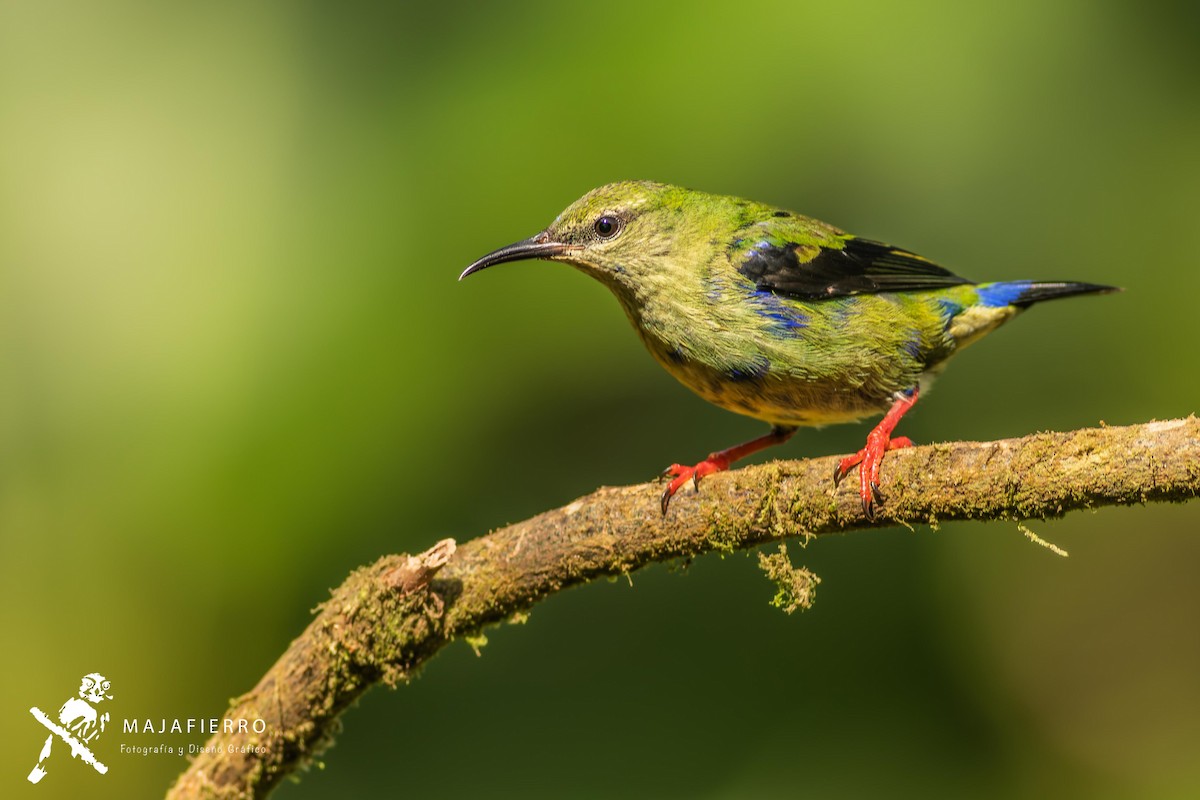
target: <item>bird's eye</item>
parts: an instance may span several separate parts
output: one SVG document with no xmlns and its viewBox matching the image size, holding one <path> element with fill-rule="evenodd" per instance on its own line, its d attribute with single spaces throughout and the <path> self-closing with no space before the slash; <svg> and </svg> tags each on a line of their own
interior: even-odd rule
<svg viewBox="0 0 1200 800">
<path fill-rule="evenodd" d="M 593 226 L 595 233 L 602 239 L 611 239 L 620 231 L 621 225 L 621 219 L 612 215 L 605 215 L 598 218 L 595 222 Z"/>
</svg>

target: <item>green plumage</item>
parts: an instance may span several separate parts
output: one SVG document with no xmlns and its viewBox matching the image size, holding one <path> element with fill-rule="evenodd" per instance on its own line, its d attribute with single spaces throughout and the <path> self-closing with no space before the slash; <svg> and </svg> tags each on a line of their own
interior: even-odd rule
<svg viewBox="0 0 1200 800">
<path fill-rule="evenodd" d="M 544 232 L 480 258 L 462 276 L 504 262 L 536 257 L 569 263 L 602 282 L 614 293 L 650 353 L 672 375 L 703 398 L 726 409 L 772 423 L 775 437 L 717 453 L 695 468 L 672 467 L 677 479 L 664 495 L 664 509 L 681 476 L 708 474 L 761 447 L 783 440 L 797 426 L 849 421 L 882 412 L 903 401 L 887 431 L 953 354 L 1039 300 L 1112 289 L 1092 284 L 1020 281 L 974 284 L 912 253 L 847 234 L 831 225 L 768 205 L 650 182 L 622 182 L 600 187 L 570 205 Z M 868 514 L 873 488 L 864 477 L 863 495 Z M 873 470 L 883 452 L 875 445 Z"/>
<path fill-rule="evenodd" d="M 764 247 L 795 253 L 798 274 L 825 253 L 842 251 L 858 240 L 828 224 L 767 205 L 650 182 L 620 182 L 594 190 L 567 208 L 541 236 L 563 248 L 543 257 L 568 262 L 610 287 L 650 352 L 665 369 L 700 396 L 731 411 L 782 425 L 813 425 L 858 419 L 886 410 L 895 395 L 929 380 L 955 352 L 1018 313 L 1016 305 L 984 306 L 977 287 L 911 253 L 869 243 L 893 263 L 862 268 L 873 279 L 881 279 L 886 292 L 853 284 L 845 293 L 835 287 L 848 276 L 839 263 L 813 270 L 836 288 L 806 295 L 787 288 L 763 289 L 739 267 Z M 607 215 L 619 220 L 620 231 L 607 240 L 595 232 L 596 220 Z"/>
</svg>

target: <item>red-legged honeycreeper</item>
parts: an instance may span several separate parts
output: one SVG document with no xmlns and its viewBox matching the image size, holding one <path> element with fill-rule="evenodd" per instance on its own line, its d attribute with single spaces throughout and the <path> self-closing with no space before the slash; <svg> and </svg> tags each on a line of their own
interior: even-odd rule
<svg viewBox="0 0 1200 800">
<path fill-rule="evenodd" d="M 486 255 L 467 267 L 459 279 L 500 263 L 529 259 L 567 262 L 603 283 L 614 293 L 652 356 L 685 386 L 719 407 L 768 422 L 772 430 L 760 438 L 714 453 L 694 466 L 674 464 L 664 472 L 671 478 L 660 500 L 664 515 L 676 490 L 755 452 L 789 439 L 798 427 L 849 421 L 886 412 L 859 452 L 840 461 L 834 473 L 835 486 L 854 466 L 859 466 L 861 503 L 868 519 L 882 500 L 878 472 L 885 451 L 912 445 L 907 437 L 891 438 L 894 427 L 955 353 L 1038 301 L 1074 295 L 1115 291 L 1116 287 L 1074 282 L 1011 281 L 975 284 L 909 251 L 845 233 L 826 223 L 773 206 L 651 182 L 617 182 L 593 190 L 568 207 L 542 232 Z"/>
</svg>

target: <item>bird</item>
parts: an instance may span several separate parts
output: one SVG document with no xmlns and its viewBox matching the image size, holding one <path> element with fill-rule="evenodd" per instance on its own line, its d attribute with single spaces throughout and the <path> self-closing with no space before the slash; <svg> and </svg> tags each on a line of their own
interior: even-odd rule
<svg viewBox="0 0 1200 800">
<path fill-rule="evenodd" d="M 913 445 L 910 438 L 891 434 L 953 355 L 1037 302 L 1069 296 L 1119 291 L 1118 287 L 1071 281 L 972 282 L 910 251 L 847 233 L 833 225 L 772 205 L 650 181 L 618 181 L 594 189 L 567 207 L 545 230 L 480 257 L 460 273 L 459 280 L 499 264 L 534 259 L 567 263 L 610 288 L 650 354 L 665 370 L 700 397 L 724 409 L 769 423 L 768 434 L 713 453 L 694 465 L 674 463 L 663 472 L 668 481 L 659 501 L 664 516 L 673 497 L 689 480 L 698 492 L 701 479 L 765 448 L 785 442 L 801 427 L 856 421 L 883 413 L 861 449 L 834 465 L 834 488 L 857 466 L 859 470 L 858 494 L 865 517 L 872 521 L 885 500 L 880 488 L 880 466 L 886 452 Z"/>
</svg>

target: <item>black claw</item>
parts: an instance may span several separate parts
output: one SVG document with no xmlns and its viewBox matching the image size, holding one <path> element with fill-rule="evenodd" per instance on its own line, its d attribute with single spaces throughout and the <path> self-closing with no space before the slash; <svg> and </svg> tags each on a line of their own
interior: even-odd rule
<svg viewBox="0 0 1200 800">
<path fill-rule="evenodd" d="M 699 473 L 693 473 L 692 480 L 693 490 L 698 492 L 698 486 L 700 478 Z"/>
<path fill-rule="evenodd" d="M 667 513 L 672 494 L 669 487 L 661 494 L 661 512 L 664 517 Z"/>
<path fill-rule="evenodd" d="M 840 463 L 834 465 L 833 477 L 833 481 L 835 489 L 839 486 L 846 473 L 842 473 Z"/>
<path fill-rule="evenodd" d="M 870 482 L 869 486 L 876 503 L 882 505 L 885 501 L 885 497 L 881 491 L 877 483 L 873 482 Z"/>
<path fill-rule="evenodd" d="M 874 506 L 870 499 L 863 499 L 862 506 L 864 515 L 868 521 L 875 521 L 875 516 Z"/>
</svg>

